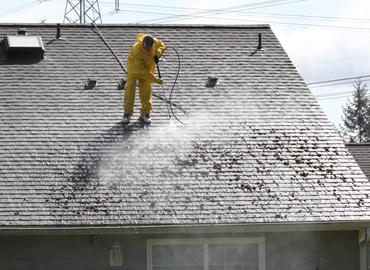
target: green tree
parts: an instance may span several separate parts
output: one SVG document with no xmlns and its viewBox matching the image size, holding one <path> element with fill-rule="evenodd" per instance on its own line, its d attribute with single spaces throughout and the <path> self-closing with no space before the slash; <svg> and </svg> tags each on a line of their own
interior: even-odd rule
<svg viewBox="0 0 370 270">
<path fill-rule="evenodd" d="M 342 118 L 344 125 L 343 130 L 345 134 L 349 137 L 351 141 L 362 142 L 370 140 L 370 106 L 367 86 L 361 81 L 356 81 L 353 86 L 355 88 L 352 96 L 352 100 L 347 102 L 346 106 L 343 109 L 343 114 Z"/>
</svg>

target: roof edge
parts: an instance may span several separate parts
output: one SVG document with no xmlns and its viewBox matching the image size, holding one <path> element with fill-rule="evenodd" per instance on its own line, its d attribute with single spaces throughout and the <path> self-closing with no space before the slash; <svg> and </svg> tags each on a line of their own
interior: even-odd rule
<svg viewBox="0 0 370 270">
<path fill-rule="evenodd" d="M 351 142 L 346 143 L 347 146 L 370 146 L 370 142 L 360 143 L 352 142 L 354 143 Z"/>
<path fill-rule="evenodd" d="M 202 224 L 196 225 L 192 224 L 186 225 L 152 225 L 134 226 L 130 225 L 114 226 L 47 226 L 36 227 L 34 226 L 14 227 L 7 227 L 0 228 L 0 235 L 28 235 L 32 234 L 39 235 L 51 235 L 104 234 L 199 234 L 222 233 L 252 233 L 275 232 L 306 231 L 327 231 L 350 230 L 360 230 L 370 228 L 370 220 L 366 221 L 348 221 L 328 223 L 292 223 L 236 224 Z"/>
<path fill-rule="evenodd" d="M 234 28 L 257 29 L 271 29 L 270 24 L 232 24 L 228 25 L 224 24 L 98 24 L 97 26 L 100 28 L 117 28 L 121 27 L 130 28 L 139 27 L 162 28 Z M 19 26 L 26 27 L 55 27 L 58 23 L 0 23 L 0 27 L 21 27 Z M 63 27 L 84 27 L 88 28 L 92 27 L 92 24 L 79 24 L 63 23 L 59 23 Z"/>
</svg>

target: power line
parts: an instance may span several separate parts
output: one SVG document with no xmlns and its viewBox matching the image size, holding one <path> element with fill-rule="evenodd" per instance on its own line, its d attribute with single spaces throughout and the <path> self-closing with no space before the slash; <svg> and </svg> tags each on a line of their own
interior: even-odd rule
<svg viewBox="0 0 370 270">
<path fill-rule="evenodd" d="M 259 23 L 265 23 L 270 24 L 290 26 L 297 27 L 316 28 L 327 29 L 341 30 L 361 32 L 369 32 L 370 28 L 359 27 L 341 26 L 332 25 L 314 24 L 295 23 L 283 22 L 260 20 L 251 19 L 231 18 L 221 18 L 217 17 L 219 15 L 192 15 L 193 18 L 202 18 L 217 19 L 219 21 L 223 20 L 226 21 L 248 22 Z M 166 13 L 137 10 L 121 10 L 117 12 L 133 13 L 142 13 L 156 15 L 169 15 L 179 17 L 175 19 L 165 21 L 163 21 L 160 23 L 166 22 L 189 19 L 190 15 L 170 14 Z M 148 21 L 152 22 L 156 20 L 144 20 L 146 21 L 140 21 L 140 23 L 148 22 Z M 108 14 L 113 15 L 116 13 L 114 10 L 104 15 Z"/>
<path fill-rule="evenodd" d="M 4 17 L 2 16 L 10 14 L 12 13 L 15 13 L 28 8 L 35 5 L 35 4 L 39 4 L 44 1 L 37 0 L 35 1 L 28 2 L 26 3 L 13 8 L 0 13 L 0 17 Z"/>
<path fill-rule="evenodd" d="M 327 93 L 329 94 L 314 95 L 316 99 L 324 100 L 337 99 L 347 97 L 353 93 L 353 91 L 340 91 L 342 92 Z M 351 81 L 349 82 L 326 85 L 321 87 L 328 87 L 338 85 L 342 85 L 352 83 L 356 82 L 355 81 Z M 370 81 L 370 79 L 365 79 L 367 80 L 360 80 L 363 82 Z M 312 88 L 314 87 L 309 87 Z"/>
<path fill-rule="evenodd" d="M 104 15 L 113 15 L 119 12 L 132 13 L 142 13 L 154 15 L 163 15 L 168 17 L 141 21 L 141 23 L 150 21 L 151 22 L 162 20 L 162 23 L 177 20 L 184 20 L 192 17 L 205 18 L 216 18 L 219 20 L 224 20 L 231 21 L 229 20 L 240 21 L 253 22 L 275 24 L 298 27 L 318 28 L 327 29 L 346 30 L 353 31 L 366 32 L 370 31 L 370 28 L 363 27 L 347 26 L 331 25 L 315 24 L 284 22 L 254 20 L 250 19 L 222 18 L 216 17 L 225 13 L 250 14 L 259 14 L 267 16 L 286 16 L 296 18 L 303 17 L 307 19 L 343 20 L 361 22 L 361 23 L 370 22 L 370 19 L 341 17 L 320 16 L 292 14 L 274 13 L 260 13 L 246 12 L 242 10 L 248 9 L 247 10 L 259 8 L 276 5 L 288 4 L 296 2 L 307 1 L 309 0 L 283 0 L 276 1 L 267 1 L 260 3 L 256 3 L 220 9 L 201 9 L 181 7 L 157 5 L 133 4 L 126 3 L 126 5 L 133 6 L 146 7 L 151 8 L 151 11 L 137 10 L 118 10 L 107 13 Z M 197 10 L 198 12 L 184 14 L 178 14 L 159 12 L 152 11 L 153 8 L 170 9 L 178 9 Z M 203 15 L 201 14 L 213 13 L 213 15 Z M 102 2 L 103 3 L 112 5 L 114 3 Z"/>
<path fill-rule="evenodd" d="M 342 58 L 344 59 L 329 60 L 317 62 L 311 63 L 302 64 L 298 64 L 295 66 L 299 67 L 315 65 L 318 65 L 330 63 L 342 62 L 349 61 L 357 59 L 370 58 L 370 56 L 356 56 L 358 57 Z"/>
<path fill-rule="evenodd" d="M 343 95 L 341 96 L 335 96 L 331 97 L 317 98 L 316 96 L 316 99 L 321 100 L 331 100 L 335 99 L 348 98 L 348 95 Z"/>
<path fill-rule="evenodd" d="M 313 20 L 311 19 L 318 20 L 316 19 L 322 20 L 331 21 L 330 20 L 355 22 L 358 23 L 370 23 L 370 19 L 362 18 L 339 17 L 333 16 L 325 16 L 311 15 L 297 14 L 275 13 L 248 12 L 237 10 L 231 10 L 227 12 L 230 13 L 244 14 L 253 15 L 258 15 L 274 17 L 279 17 L 277 18 L 285 17 L 289 18 L 308 19 Z M 124 3 L 124 5 L 129 6 L 149 8 L 155 8 L 175 10 L 187 10 L 207 12 L 214 12 L 218 9 L 206 9 L 194 8 L 182 7 L 170 6 L 156 5 L 138 4 Z M 171 16 L 188 16 L 186 15 L 176 14 L 172 14 L 160 13 L 161 14 L 165 14 Z M 107 4 L 111 5 L 114 3 L 106 2 L 100 2 L 103 4 Z M 141 11 L 138 10 L 137 12 Z M 295 2 L 297 1 L 292 1 Z M 126 10 L 121 10 L 124 11 Z M 157 14 L 159 13 L 154 13 Z"/>
<path fill-rule="evenodd" d="M 352 93 L 352 91 L 343 91 L 341 92 L 331 93 L 319 95 L 313 95 L 317 98 L 335 97 L 337 96 L 344 95 L 348 95 Z"/>
<path fill-rule="evenodd" d="M 208 10 L 204 12 L 193 13 L 189 14 L 175 14 L 159 12 L 148 11 L 138 10 L 120 10 L 117 12 L 136 13 L 142 13 L 156 15 L 170 15 L 165 18 L 171 18 L 161 22 L 168 22 L 178 20 L 183 20 L 191 18 L 189 17 L 196 18 L 207 18 L 212 19 L 217 18 L 218 20 L 235 21 L 239 21 L 252 22 L 273 24 L 300 27 L 301 27 L 328 29 L 343 30 L 363 32 L 369 32 L 370 28 L 365 27 L 345 26 L 331 25 L 317 24 L 297 23 L 276 21 L 256 20 L 251 19 L 231 18 L 222 18 L 216 17 L 223 13 L 240 12 L 235 10 L 231 11 L 226 11 L 226 12 L 218 10 Z M 207 12 L 213 12 L 213 13 L 217 12 L 220 14 L 210 15 L 201 15 Z M 148 22 L 158 21 L 160 19 L 153 19 L 149 20 L 141 21 L 141 23 Z M 106 14 L 114 15 L 116 12 L 113 11 Z M 285 1 L 284 4 L 288 4 Z"/>
<path fill-rule="evenodd" d="M 254 3 L 223 8 L 219 9 L 208 9 L 208 10 L 191 13 L 179 15 L 179 14 L 167 16 L 168 17 L 159 18 L 150 20 L 151 22 L 155 21 L 163 23 L 164 22 L 169 22 L 174 20 L 178 20 L 181 16 L 181 20 L 208 13 L 215 13 L 219 15 L 232 12 L 236 10 L 238 11 L 247 9 L 248 10 L 259 8 L 267 7 L 284 4 L 288 4 L 293 2 L 297 2 L 308 1 L 308 0 L 272 0 L 268 1 L 264 1 L 259 3 Z M 143 21 L 140 21 L 141 23 L 149 21 L 147 20 Z"/>
<path fill-rule="evenodd" d="M 319 28 L 324 29 L 344 30 L 360 32 L 369 32 L 370 28 L 358 27 L 354 27 L 338 26 L 332 25 L 312 24 L 295 23 L 281 22 L 272 21 L 260 20 L 247 19 L 227 18 L 217 18 L 218 20 L 235 21 L 239 21 L 269 24 L 281 25 L 297 27 Z M 197 16 L 196 17 L 210 18 L 214 18 L 216 17 L 206 16 Z M 182 18 L 185 19 L 187 18 Z"/>
<path fill-rule="evenodd" d="M 317 88 L 325 88 L 333 86 L 344 85 L 351 84 L 355 82 L 356 81 L 347 81 L 349 82 L 335 83 L 326 85 L 312 86 L 311 85 L 310 89 Z M 367 81 L 369 80 L 365 80 L 363 81 Z"/>
<path fill-rule="evenodd" d="M 333 86 L 344 85 L 349 84 L 351 84 L 357 81 L 355 80 L 353 80 L 351 81 L 339 83 L 335 83 L 323 85 L 311 86 L 310 85 L 310 89 L 315 88 L 323 88 Z M 368 81 L 370 80 L 361 80 L 363 82 Z"/>
<path fill-rule="evenodd" d="M 254 15 L 260 15 L 265 16 L 276 17 L 281 18 L 282 17 L 304 19 L 317 20 L 327 20 L 325 21 L 335 20 L 346 21 L 360 23 L 370 23 L 370 19 L 362 18 L 353 18 L 345 17 L 327 16 L 309 15 L 297 14 L 275 13 L 248 12 L 237 10 L 229 10 L 228 13 L 232 13 Z M 216 12 L 221 10 L 219 9 L 209 9 L 193 8 L 174 6 L 154 5 L 142 4 L 122 3 L 126 6 L 130 6 L 153 9 L 154 8 L 176 10 L 188 10 L 206 12 Z M 144 12 L 149 14 L 175 16 L 187 16 L 187 14 L 172 14 L 157 12 Z M 142 10 L 118 10 L 119 13 L 121 11 L 126 12 L 142 12 Z M 99 2 L 102 4 L 113 5 L 113 2 Z M 290 3 L 297 2 L 298 1 L 293 1 Z M 286 3 L 279 3 L 282 4 L 288 4 Z"/>
<path fill-rule="evenodd" d="M 346 17 L 326 16 L 310 15 L 296 14 L 276 13 L 271 13 L 251 12 L 237 12 L 242 14 L 257 15 L 275 17 L 282 18 L 280 17 L 292 18 L 297 19 L 295 18 L 302 19 L 311 20 L 315 20 L 334 21 L 332 20 L 339 21 L 352 22 L 359 23 L 363 23 L 367 24 L 370 23 L 370 19 L 362 18 L 352 18 Z"/>
<path fill-rule="evenodd" d="M 140 10 L 142 11 L 136 10 L 129 10 L 121 9 L 117 11 L 114 10 L 104 14 L 103 16 L 106 15 L 111 15 L 111 16 L 117 13 L 117 12 L 120 13 L 135 13 L 135 14 L 139 13 L 143 14 L 158 15 L 169 15 L 168 13 L 156 12 L 150 11 L 146 11 Z"/>
<path fill-rule="evenodd" d="M 143 8 L 157 8 L 163 10 L 161 9 L 179 10 L 183 10 L 200 11 L 210 11 L 210 9 L 192 8 L 176 6 L 172 6 L 156 5 L 141 4 L 123 3 L 121 1 L 121 5 L 138 7 Z M 113 3 L 109 2 L 100 2 L 103 6 L 104 4 L 108 5 L 113 5 Z"/>
<path fill-rule="evenodd" d="M 352 80 L 359 80 L 363 78 L 367 78 L 370 77 L 370 75 L 365 75 L 361 76 L 353 77 L 343 78 L 335 79 L 323 81 L 311 82 L 305 84 L 310 85 L 312 85 L 323 84 L 335 82 L 345 81 Z"/>
</svg>

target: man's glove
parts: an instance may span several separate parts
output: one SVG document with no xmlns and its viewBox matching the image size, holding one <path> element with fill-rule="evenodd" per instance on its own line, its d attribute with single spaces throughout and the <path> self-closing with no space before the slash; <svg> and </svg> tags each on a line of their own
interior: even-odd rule
<svg viewBox="0 0 370 270">
<path fill-rule="evenodd" d="M 162 85 L 163 84 L 163 80 L 159 78 L 157 78 L 153 81 L 156 83 Z"/>
<path fill-rule="evenodd" d="M 154 57 L 154 60 L 157 65 L 159 62 L 159 58 L 156 54 Z"/>
</svg>

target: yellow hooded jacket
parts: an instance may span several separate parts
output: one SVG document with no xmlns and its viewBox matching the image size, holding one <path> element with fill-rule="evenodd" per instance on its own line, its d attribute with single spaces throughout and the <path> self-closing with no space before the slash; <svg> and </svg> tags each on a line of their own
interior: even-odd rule
<svg viewBox="0 0 370 270">
<path fill-rule="evenodd" d="M 156 77 L 154 73 L 156 65 L 154 60 L 154 56 L 161 57 L 166 46 L 163 42 L 155 38 L 154 39 L 154 43 L 150 51 L 145 50 L 142 42 L 146 34 L 142 33 L 136 35 L 136 43 L 132 47 L 130 54 L 129 53 L 127 61 L 128 71 L 128 76 L 132 76 L 141 79 L 147 80 L 151 82 L 156 81 Z"/>
</svg>

